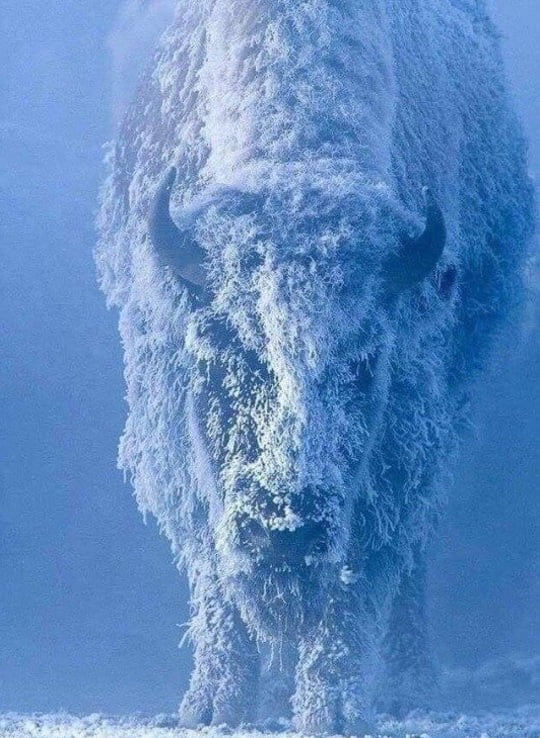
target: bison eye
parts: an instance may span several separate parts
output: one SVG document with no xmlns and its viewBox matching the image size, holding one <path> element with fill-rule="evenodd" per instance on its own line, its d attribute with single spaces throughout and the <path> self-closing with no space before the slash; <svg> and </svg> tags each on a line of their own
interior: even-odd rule
<svg viewBox="0 0 540 738">
<path fill-rule="evenodd" d="M 449 265 L 439 276 L 437 282 L 437 286 L 439 293 L 443 299 L 448 299 L 452 296 L 457 279 L 457 268 L 453 265 Z"/>
</svg>

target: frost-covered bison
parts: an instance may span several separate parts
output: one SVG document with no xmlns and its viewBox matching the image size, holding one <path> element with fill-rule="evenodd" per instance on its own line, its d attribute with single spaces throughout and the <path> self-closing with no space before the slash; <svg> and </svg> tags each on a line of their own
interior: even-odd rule
<svg viewBox="0 0 540 738">
<path fill-rule="evenodd" d="M 355 733 L 364 727 L 379 684 L 379 705 L 400 710 L 425 700 L 432 677 L 425 643 L 423 550 L 436 522 L 451 456 L 466 415 L 467 389 L 500 327 L 519 307 L 532 208 L 522 139 L 505 90 L 497 39 L 481 0 L 183 0 L 127 115 L 110 159 L 111 173 L 103 193 L 97 261 L 108 302 L 119 307 L 130 411 L 120 450 L 120 466 L 131 473 L 140 509 L 155 516 L 191 582 L 194 671 L 180 710 L 185 725 L 229 723 L 280 716 L 291 708 L 298 730 Z"/>
</svg>

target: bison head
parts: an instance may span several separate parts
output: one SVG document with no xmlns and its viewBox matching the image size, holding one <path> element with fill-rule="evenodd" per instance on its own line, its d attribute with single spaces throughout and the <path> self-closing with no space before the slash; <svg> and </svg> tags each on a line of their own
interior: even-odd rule
<svg viewBox="0 0 540 738">
<path fill-rule="evenodd" d="M 422 281 L 433 271 L 443 251 L 446 233 L 442 214 L 431 192 L 426 191 L 425 229 L 416 237 L 402 235 L 403 219 L 380 188 L 363 188 L 363 198 L 348 192 L 337 197 L 309 187 L 280 187 L 278 192 L 248 193 L 229 188 L 215 189 L 180 210 L 170 206 L 176 171 L 171 169 L 158 188 L 150 219 L 150 235 L 156 259 L 189 292 L 191 307 L 186 342 L 190 358 L 187 418 L 195 461 L 196 488 L 207 506 L 220 571 L 248 619 L 263 633 L 265 626 L 287 628 L 315 612 L 326 583 L 350 570 L 348 558 L 360 534 L 352 529 L 358 507 L 370 493 L 366 464 L 378 434 L 387 401 L 393 315 L 400 294 Z"/>
</svg>

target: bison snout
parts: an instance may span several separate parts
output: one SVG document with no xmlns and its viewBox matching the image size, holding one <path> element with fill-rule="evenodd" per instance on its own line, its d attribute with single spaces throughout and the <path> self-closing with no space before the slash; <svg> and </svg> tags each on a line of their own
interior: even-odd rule
<svg viewBox="0 0 540 738">
<path fill-rule="evenodd" d="M 328 550 L 328 531 L 325 523 L 318 521 L 307 521 L 298 525 L 294 529 L 277 527 L 275 519 L 262 522 L 253 518 L 243 519 L 240 526 L 238 539 L 240 546 L 246 550 L 263 558 L 279 562 L 300 565 L 311 562 L 325 555 Z"/>
</svg>

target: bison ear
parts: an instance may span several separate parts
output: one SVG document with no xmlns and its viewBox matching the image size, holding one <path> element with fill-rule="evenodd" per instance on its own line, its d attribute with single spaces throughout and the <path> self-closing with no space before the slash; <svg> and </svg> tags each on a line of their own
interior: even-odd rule
<svg viewBox="0 0 540 738">
<path fill-rule="evenodd" d="M 191 233 L 187 230 L 179 230 L 170 216 L 170 198 L 177 174 L 176 168 L 172 167 L 167 173 L 159 185 L 152 203 L 149 219 L 149 236 L 159 263 L 169 269 L 187 283 L 197 289 L 203 289 L 205 284 L 204 251 L 194 241 Z"/>
<path fill-rule="evenodd" d="M 402 236 L 398 252 L 391 255 L 385 266 L 385 280 L 388 290 L 393 294 L 398 294 L 422 281 L 434 270 L 443 252 L 446 241 L 446 228 L 443 213 L 428 187 L 425 191 L 426 209 L 426 222 L 424 231 L 417 237 Z"/>
</svg>

